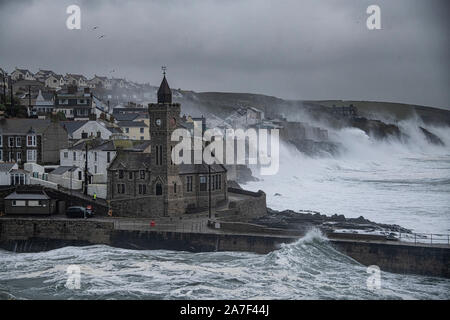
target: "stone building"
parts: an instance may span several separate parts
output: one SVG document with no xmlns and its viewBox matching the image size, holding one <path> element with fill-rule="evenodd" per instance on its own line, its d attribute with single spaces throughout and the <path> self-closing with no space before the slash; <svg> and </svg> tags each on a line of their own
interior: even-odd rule
<svg viewBox="0 0 450 320">
<path fill-rule="evenodd" d="M 207 210 L 210 197 L 212 208 L 227 202 L 227 172 L 223 165 L 217 164 L 209 166 L 205 164 L 185 164 L 177 165 L 172 162 L 171 153 L 177 142 L 171 140 L 171 135 L 174 130 L 181 127 L 179 103 L 172 103 L 172 93 L 165 77 L 165 75 L 158 91 L 158 103 L 148 105 L 150 125 L 151 153 L 125 151 L 119 152 L 108 169 L 108 200 L 114 215 L 123 216 L 175 216 L 197 211 Z M 208 185 L 212 185 L 209 192 Z"/>
<path fill-rule="evenodd" d="M 42 164 L 57 164 L 59 161 L 59 150 L 68 147 L 68 135 L 66 130 L 62 127 L 61 123 L 48 120 L 32 119 L 4 119 L 0 121 L 0 161 L 23 163 L 28 162 Z"/>
</svg>

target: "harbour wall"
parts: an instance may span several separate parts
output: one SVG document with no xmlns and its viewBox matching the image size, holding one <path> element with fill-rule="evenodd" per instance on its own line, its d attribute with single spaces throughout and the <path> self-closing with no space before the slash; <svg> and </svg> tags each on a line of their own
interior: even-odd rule
<svg viewBox="0 0 450 320">
<path fill-rule="evenodd" d="M 277 249 L 284 243 L 291 243 L 298 240 L 299 236 L 289 236 L 262 234 L 251 234 L 219 232 L 214 230 L 210 232 L 181 232 L 158 230 L 131 230 L 115 228 L 113 221 L 55 219 L 10 218 L 2 217 L 0 221 L 0 247 L 7 250 L 19 252 L 35 252 L 55 249 L 67 246 L 81 246 L 102 244 L 126 249 L 149 250 L 159 249 L 198 252 L 223 251 L 244 251 L 265 254 Z M 370 240 L 330 239 L 330 243 L 339 251 L 349 256 L 363 265 L 378 265 L 382 271 L 398 273 L 414 274 L 450 278 L 449 261 L 450 247 L 446 246 L 418 245 L 395 242 L 383 242 Z"/>
</svg>

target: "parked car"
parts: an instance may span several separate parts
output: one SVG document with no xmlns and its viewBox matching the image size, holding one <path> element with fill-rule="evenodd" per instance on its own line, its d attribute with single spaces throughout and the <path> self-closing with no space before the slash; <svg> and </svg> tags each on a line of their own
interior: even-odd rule
<svg viewBox="0 0 450 320">
<path fill-rule="evenodd" d="M 93 217 L 93 213 L 92 210 L 88 210 L 87 208 L 79 206 L 72 206 L 74 207 L 69 207 L 66 211 L 66 216 L 70 218 L 88 218 Z"/>
</svg>

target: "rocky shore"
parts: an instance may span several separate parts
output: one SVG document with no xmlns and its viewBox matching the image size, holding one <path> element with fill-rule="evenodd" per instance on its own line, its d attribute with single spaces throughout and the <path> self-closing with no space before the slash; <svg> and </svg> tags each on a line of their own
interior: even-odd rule
<svg viewBox="0 0 450 320">
<path fill-rule="evenodd" d="M 296 212 L 292 210 L 277 211 L 269 208 L 266 216 L 252 220 L 251 223 L 262 225 L 269 227 L 275 228 L 306 231 L 314 227 L 326 232 L 335 231 L 344 231 L 372 233 L 375 232 L 391 232 L 412 233 L 412 231 L 397 225 L 382 224 L 371 221 L 361 216 L 358 218 L 347 218 L 343 215 L 337 215 L 327 216 L 314 211 L 300 211 Z"/>
</svg>

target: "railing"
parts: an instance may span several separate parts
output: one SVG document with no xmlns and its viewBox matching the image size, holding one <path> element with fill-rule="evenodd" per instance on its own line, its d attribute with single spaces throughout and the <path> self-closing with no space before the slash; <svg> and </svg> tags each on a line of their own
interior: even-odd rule
<svg viewBox="0 0 450 320">
<path fill-rule="evenodd" d="M 450 234 L 444 234 L 422 233 L 408 233 L 394 232 L 390 232 L 388 236 L 388 240 L 391 236 L 392 237 L 397 240 L 417 244 L 433 244 L 450 245 Z"/>
</svg>

